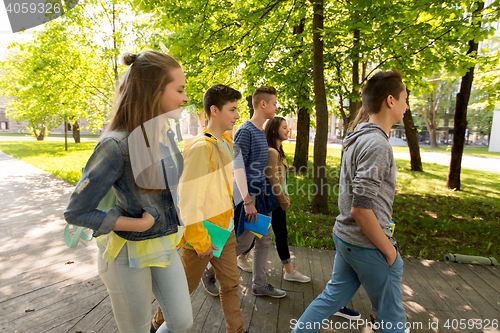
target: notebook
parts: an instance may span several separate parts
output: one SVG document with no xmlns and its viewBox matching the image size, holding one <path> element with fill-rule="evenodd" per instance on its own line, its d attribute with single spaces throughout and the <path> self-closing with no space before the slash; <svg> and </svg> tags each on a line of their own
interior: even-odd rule
<svg viewBox="0 0 500 333">
<path fill-rule="evenodd" d="M 203 220 L 203 224 L 207 231 L 210 236 L 212 244 L 220 250 L 213 250 L 213 256 L 219 258 L 223 248 L 228 239 L 231 234 L 231 231 L 227 230 L 216 225 L 208 221 Z M 192 247 L 189 243 L 185 244 Z"/>
<path fill-rule="evenodd" d="M 266 235 L 270 224 L 271 218 L 272 217 L 260 214 L 257 214 L 258 217 L 256 222 L 254 223 L 244 222 L 244 228 L 256 234 L 260 238 L 258 235 L 262 236 L 261 237 Z"/>
</svg>

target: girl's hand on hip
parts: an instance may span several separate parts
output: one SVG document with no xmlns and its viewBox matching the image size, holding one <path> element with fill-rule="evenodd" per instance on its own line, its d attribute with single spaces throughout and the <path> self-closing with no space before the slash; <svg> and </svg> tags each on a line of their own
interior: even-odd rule
<svg viewBox="0 0 500 333">
<path fill-rule="evenodd" d="M 137 231 L 142 232 L 143 232 L 149 229 L 153 226 L 155 221 L 152 215 L 150 214 L 146 211 L 144 211 L 140 220 L 140 225 L 138 226 L 139 230 Z"/>
<path fill-rule="evenodd" d="M 152 215 L 145 211 L 144 211 L 141 218 L 135 218 L 120 216 L 117 219 L 113 228 L 114 231 L 120 231 L 139 232 L 143 232 L 149 229 L 153 226 L 155 221 Z"/>
</svg>

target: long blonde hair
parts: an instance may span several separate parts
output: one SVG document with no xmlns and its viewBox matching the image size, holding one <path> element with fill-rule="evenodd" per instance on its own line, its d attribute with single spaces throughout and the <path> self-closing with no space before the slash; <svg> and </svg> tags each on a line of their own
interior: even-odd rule
<svg viewBox="0 0 500 333">
<path fill-rule="evenodd" d="M 130 66 L 124 74 L 115 94 L 114 112 L 114 116 L 105 133 L 118 130 L 130 133 L 136 128 L 161 114 L 160 104 L 162 95 L 166 85 L 173 81 L 171 70 L 182 67 L 172 56 L 156 51 L 144 51 L 138 54 L 126 53 L 122 56 L 122 62 L 126 65 Z"/>
<path fill-rule="evenodd" d="M 350 132 L 354 131 L 355 127 L 359 124 L 364 122 L 368 122 L 370 114 L 368 112 L 364 107 L 361 107 L 358 111 L 358 112 L 355 118 L 349 125 L 347 131 Z"/>
</svg>

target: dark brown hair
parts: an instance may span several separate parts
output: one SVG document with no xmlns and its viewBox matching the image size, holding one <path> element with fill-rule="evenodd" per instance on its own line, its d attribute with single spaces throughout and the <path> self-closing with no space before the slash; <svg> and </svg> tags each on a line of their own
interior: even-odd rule
<svg viewBox="0 0 500 333">
<path fill-rule="evenodd" d="M 286 157 L 283 150 L 282 145 L 277 146 L 277 140 L 279 137 L 279 129 L 283 121 L 287 122 L 284 117 L 279 116 L 275 116 L 274 118 L 267 121 L 265 127 L 265 133 L 268 144 L 268 146 L 277 150 L 279 154 L 281 160 L 284 160 Z"/>
<path fill-rule="evenodd" d="M 261 86 L 254 91 L 252 95 L 252 104 L 254 108 L 255 109 L 259 104 L 263 99 L 266 103 L 269 103 L 272 94 L 273 95 L 275 96 L 277 92 L 275 88 L 271 86 Z"/>
<path fill-rule="evenodd" d="M 106 131 L 107 132 L 118 130 L 123 130 L 129 133 L 149 120 L 153 119 L 161 114 L 161 97 L 166 85 L 174 80 L 170 74 L 173 69 L 181 68 L 180 64 L 171 56 L 157 51 L 144 51 L 137 54 L 125 53 L 122 57 L 123 64 L 130 66 L 124 74 L 116 91 L 114 104 L 115 114 Z"/>
<path fill-rule="evenodd" d="M 204 94 L 203 98 L 203 102 L 204 110 L 209 120 L 211 116 L 210 106 L 215 105 L 220 111 L 222 108 L 227 102 L 231 102 L 239 100 L 243 97 L 240 92 L 234 89 L 222 84 L 216 84 L 209 88 Z"/>
<path fill-rule="evenodd" d="M 348 131 L 352 131 L 359 123 L 366 122 L 369 120 L 369 115 L 380 113 L 382 105 L 386 98 L 391 95 L 397 100 L 399 100 L 400 93 L 405 89 L 402 80 L 402 74 L 396 70 L 391 70 L 389 71 L 382 71 L 378 72 L 367 81 L 362 90 L 362 106 L 353 122 L 349 126 Z"/>
</svg>

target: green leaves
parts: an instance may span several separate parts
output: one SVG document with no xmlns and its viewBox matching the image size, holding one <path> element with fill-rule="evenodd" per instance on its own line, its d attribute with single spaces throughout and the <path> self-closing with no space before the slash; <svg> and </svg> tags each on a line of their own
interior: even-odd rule
<svg viewBox="0 0 500 333">
<path fill-rule="evenodd" d="M 76 16 L 81 10 L 80 6 L 68 15 L 64 19 L 53 21 L 45 25 L 44 29 L 34 33 L 34 41 L 24 44 L 14 44 L 10 46 L 11 52 L 7 60 L 1 64 L 2 71 L 0 87 L 4 95 L 15 97 L 8 106 L 8 113 L 14 116 L 16 120 L 28 120 L 30 129 L 36 132 L 45 128 L 49 131 L 67 121 L 72 122 L 85 117 L 88 121 L 88 128 L 101 128 L 111 110 L 112 96 L 114 89 L 114 77 L 106 52 L 92 43 L 92 35 L 81 33 L 90 30 L 85 18 Z"/>
</svg>

